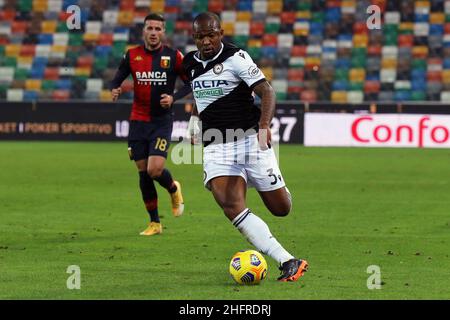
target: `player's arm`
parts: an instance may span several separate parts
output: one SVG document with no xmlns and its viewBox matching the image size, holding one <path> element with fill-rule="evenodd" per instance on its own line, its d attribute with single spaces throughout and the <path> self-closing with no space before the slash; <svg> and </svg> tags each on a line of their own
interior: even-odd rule
<svg viewBox="0 0 450 320">
<path fill-rule="evenodd" d="M 192 89 L 190 83 L 186 79 L 184 86 L 178 90 L 173 95 L 163 94 L 162 93 L 160 103 L 163 108 L 168 108 L 176 101 L 181 99 L 186 96 L 192 92 Z"/>
<path fill-rule="evenodd" d="M 182 66 L 183 60 L 183 54 L 179 51 L 177 51 L 175 67 L 174 69 L 176 73 L 184 83 L 184 86 L 178 90 L 173 95 L 163 94 L 161 95 L 161 99 L 160 103 L 163 108 L 169 108 L 174 102 L 183 98 L 192 92 L 192 87 L 191 89 L 190 83 L 186 75 Z"/>
<path fill-rule="evenodd" d="M 275 93 L 272 87 L 266 80 L 257 84 L 253 89 L 256 95 L 258 95 L 261 99 L 261 113 L 259 123 L 259 130 L 258 137 L 263 146 L 266 144 L 270 147 L 271 139 L 270 125 L 275 112 Z"/>
<path fill-rule="evenodd" d="M 199 136 L 201 130 L 199 124 L 200 121 L 197 108 L 196 107 L 195 102 L 191 112 L 191 115 L 188 126 L 187 135 L 191 140 L 191 144 L 195 144 L 200 141 L 198 141 L 198 134 Z"/>
<path fill-rule="evenodd" d="M 121 85 L 124 80 L 128 77 L 131 72 L 131 70 L 129 60 L 129 52 L 127 52 L 122 59 L 118 69 L 117 70 L 115 75 L 110 85 L 112 100 L 115 101 L 117 100 L 119 96 L 122 92 Z"/>
<path fill-rule="evenodd" d="M 233 67 L 234 71 L 261 99 L 261 114 L 259 124 L 258 140 L 262 149 L 266 149 L 270 146 L 271 138 L 270 125 L 275 109 L 275 94 L 273 89 L 266 79 L 263 73 L 253 61 L 246 51 L 241 50 L 235 54 L 233 61 Z"/>
</svg>

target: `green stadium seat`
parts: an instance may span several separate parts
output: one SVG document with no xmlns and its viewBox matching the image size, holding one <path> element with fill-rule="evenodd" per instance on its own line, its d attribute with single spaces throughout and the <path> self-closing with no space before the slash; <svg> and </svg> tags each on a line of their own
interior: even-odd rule
<svg viewBox="0 0 450 320">
<path fill-rule="evenodd" d="M 249 41 L 249 36 L 243 35 L 235 35 L 237 36 L 233 36 L 233 43 L 239 47 L 245 49 L 247 47 L 248 39 Z"/>
<path fill-rule="evenodd" d="M 96 1 L 0 0 L 0 68 L 6 67 L 14 69 L 12 79 L 9 73 L 0 75 L 0 79 L 8 79 L 8 88 L 3 81 L 0 99 L 8 96 L 7 89 L 24 89 L 27 83 L 29 89 L 38 82 L 25 82 L 29 78 L 42 80 L 40 98 L 53 96 L 51 82 L 68 78 L 73 84 L 69 97 L 80 98 L 86 97 L 107 100 L 108 93 L 105 87 L 114 74 L 118 63 L 127 49 L 141 40 L 140 29 L 135 23 L 141 21 L 148 11 L 163 12 L 166 18 L 166 30 L 173 46 L 186 53 L 197 48 L 188 33 L 192 26 L 192 16 L 200 12 L 209 10 L 220 13 L 227 39 L 246 50 L 273 80 L 278 99 L 302 99 L 314 101 L 318 99 L 333 99 L 340 102 L 357 102 L 363 99 L 408 99 L 416 101 L 447 98 L 442 92 L 450 92 L 450 73 L 440 72 L 445 62 L 429 62 L 430 57 L 450 58 L 450 5 L 445 5 L 442 13 L 442 0 L 405 2 L 400 6 L 384 0 L 365 1 L 343 0 L 298 1 L 288 0 L 234 0 L 230 1 L 210 0 L 146 0 Z M 82 19 L 83 31 L 67 31 L 65 9 L 69 3 L 82 4 L 86 10 Z M 366 8 L 371 4 L 383 6 L 383 30 L 368 30 Z M 21 93 L 12 91 L 8 97 L 21 100 L 34 98 L 36 90 L 25 90 Z M 412 80 L 407 78 L 421 70 L 429 71 L 428 78 Z M 67 99 L 67 92 L 60 91 L 55 95 L 59 99 Z M 92 80 L 102 80 L 102 85 L 93 87 Z M 93 56 L 92 61 L 78 62 L 87 56 Z M 301 76 L 291 79 L 297 70 L 301 70 Z M 32 61 L 40 61 L 39 65 Z"/>
<path fill-rule="evenodd" d="M 28 78 L 28 70 L 24 69 L 18 69 L 20 68 L 16 69 L 15 68 L 15 72 L 14 79 L 19 80 L 24 80 Z"/>
</svg>

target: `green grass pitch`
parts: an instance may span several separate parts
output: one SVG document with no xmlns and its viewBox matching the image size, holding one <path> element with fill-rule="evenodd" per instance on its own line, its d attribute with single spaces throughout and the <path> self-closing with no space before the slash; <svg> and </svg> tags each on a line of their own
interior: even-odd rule
<svg viewBox="0 0 450 320">
<path fill-rule="evenodd" d="M 1 142 L 0 147 L 0 299 L 296 299 L 450 299 L 450 150 L 335 148 L 307 148 L 293 145 L 280 147 L 280 165 L 294 201 L 293 212 L 283 219 L 271 216 L 254 190 L 248 192 L 248 206 L 267 222 L 272 232 L 288 250 L 310 262 L 310 271 L 296 283 L 280 283 L 275 280 L 279 274 L 276 263 L 268 256 L 268 277 L 260 286 L 247 287 L 235 285 L 228 273 L 229 258 L 238 250 L 252 248 L 225 217 L 203 185 L 201 165 L 168 165 L 174 176 L 182 182 L 185 201 L 185 215 L 175 219 L 170 212 L 168 193 L 157 185 L 164 232 L 161 236 L 143 237 L 137 234 L 146 227 L 147 218 L 138 187 L 138 176 L 133 163 L 128 160 L 126 143 Z M 66 286 L 68 265 L 78 265 L 81 270 L 81 290 L 69 290 Z M 380 266 L 382 289 L 369 290 L 367 268 L 372 265 Z"/>
</svg>

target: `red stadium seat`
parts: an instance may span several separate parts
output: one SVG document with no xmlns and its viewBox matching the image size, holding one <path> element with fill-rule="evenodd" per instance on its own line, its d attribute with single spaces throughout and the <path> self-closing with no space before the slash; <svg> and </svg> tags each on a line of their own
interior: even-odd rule
<svg viewBox="0 0 450 320">
<path fill-rule="evenodd" d="M 305 90 L 301 92 L 300 96 L 300 100 L 306 102 L 316 102 L 317 100 L 317 92 L 314 90 Z"/>
<path fill-rule="evenodd" d="M 133 11 L 135 8 L 135 1 L 133 0 L 121 0 L 120 5 L 120 9 L 123 11 Z"/>
<path fill-rule="evenodd" d="M 378 45 L 372 45 L 374 46 L 369 46 L 367 52 L 368 55 L 379 56 L 381 56 L 382 48 L 382 46 Z"/>
<path fill-rule="evenodd" d="M 16 16 L 16 12 L 15 10 L 7 9 L 5 10 L 0 10 L 0 21 L 14 21 L 14 20 Z"/>
<path fill-rule="evenodd" d="M 180 8 L 176 6 L 166 6 L 164 11 L 166 12 L 164 13 L 171 14 L 176 14 L 180 12 Z"/>
<path fill-rule="evenodd" d="M 295 95 L 300 96 L 301 93 L 304 89 L 300 84 L 298 85 L 292 85 L 288 86 L 287 91 L 288 94 L 297 94 Z"/>
<path fill-rule="evenodd" d="M 70 91 L 66 90 L 54 90 L 52 94 L 52 99 L 60 101 L 68 101 L 70 97 Z"/>
<path fill-rule="evenodd" d="M 208 11 L 216 13 L 218 13 L 222 12 L 224 8 L 224 4 L 222 0 L 210 0 L 208 6 Z"/>
<path fill-rule="evenodd" d="M 90 67 L 92 66 L 94 61 L 94 57 L 92 56 L 79 56 L 77 60 L 77 67 Z"/>
<path fill-rule="evenodd" d="M 280 15 L 280 23 L 285 24 L 294 24 L 296 21 L 296 12 L 282 12 Z"/>
<path fill-rule="evenodd" d="M 64 22 L 66 22 L 72 15 L 72 13 L 64 12 L 66 11 L 61 11 L 59 14 L 59 21 Z"/>
<path fill-rule="evenodd" d="M 450 22 L 448 22 L 444 24 L 444 30 L 445 34 L 450 34 Z"/>
<path fill-rule="evenodd" d="M 368 32 L 368 30 L 366 22 L 355 22 L 353 26 L 353 33 L 356 34 L 367 34 Z"/>
<path fill-rule="evenodd" d="M 388 0 L 371 0 L 371 4 L 373 5 L 377 5 L 381 10 L 381 12 L 384 12 L 386 7 L 387 1 Z"/>
<path fill-rule="evenodd" d="M 36 45 L 22 45 L 20 51 L 20 56 L 34 56 L 36 52 Z"/>
<path fill-rule="evenodd" d="M 411 34 L 402 34 L 398 36 L 398 46 L 401 47 L 412 47 L 414 44 L 414 36 Z"/>
<path fill-rule="evenodd" d="M 299 68 L 292 68 L 288 69 L 288 80 L 291 81 L 303 81 L 304 79 L 304 70 Z"/>
<path fill-rule="evenodd" d="M 436 58 L 437 57 L 433 58 L 429 58 L 427 61 L 427 64 L 430 65 L 441 65 L 442 67 L 443 62 L 441 58 Z"/>
<path fill-rule="evenodd" d="M 341 0 L 329 0 L 325 2 L 327 3 L 326 4 L 327 8 L 340 8 L 341 6 Z"/>
<path fill-rule="evenodd" d="M 365 81 L 364 86 L 364 92 L 367 94 L 374 93 L 378 93 L 380 90 L 381 86 L 379 81 L 371 80 L 369 81 Z"/>
<path fill-rule="evenodd" d="M 178 31 L 190 31 L 192 28 L 192 23 L 188 21 L 177 21 L 175 24 L 175 30 Z"/>
<path fill-rule="evenodd" d="M 263 37 L 263 46 L 277 47 L 278 43 L 278 35 L 276 34 L 265 34 Z"/>
<path fill-rule="evenodd" d="M 251 22 L 250 25 L 250 34 L 256 36 L 260 36 L 264 35 L 265 29 L 265 24 L 262 22 L 256 21 L 258 22 Z"/>
<path fill-rule="evenodd" d="M 29 23 L 26 21 L 13 21 L 11 24 L 11 32 L 14 34 L 22 34 L 27 32 L 27 30 Z"/>
<path fill-rule="evenodd" d="M 59 78 L 59 69 L 54 67 L 47 67 L 44 72 L 44 79 L 49 80 L 58 80 Z"/>
<path fill-rule="evenodd" d="M 291 50 L 291 55 L 295 57 L 306 57 L 307 53 L 307 46 L 302 46 L 294 45 Z"/>
<path fill-rule="evenodd" d="M 430 71 L 428 72 L 427 73 L 427 80 L 431 82 L 442 82 L 442 72 L 440 71 Z"/>
<path fill-rule="evenodd" d="M 113 44 L 113 34 L 103 33 L 101 34 L 100 35 L 98 41 L 98 45 L 108 46 L 112 46 Z"/>
</svg>

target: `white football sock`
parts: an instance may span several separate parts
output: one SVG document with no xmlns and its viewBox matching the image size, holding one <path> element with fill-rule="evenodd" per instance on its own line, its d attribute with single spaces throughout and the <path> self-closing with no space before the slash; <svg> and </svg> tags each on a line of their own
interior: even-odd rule
<svg viewBox="0 0 450 320">
<path fill-rule="evenodd" d="M 260 218 L 254 214 L 247 208 L 237 216 L 232 222 L 235 227 L 245 236 L 250 243 L 263 253 L 268 255 L 277 261 L 281 264 L 284 262 L 294 258 L 293 256 L 286 251 L 271 233 L 266 223 Z"/>
</svg>

